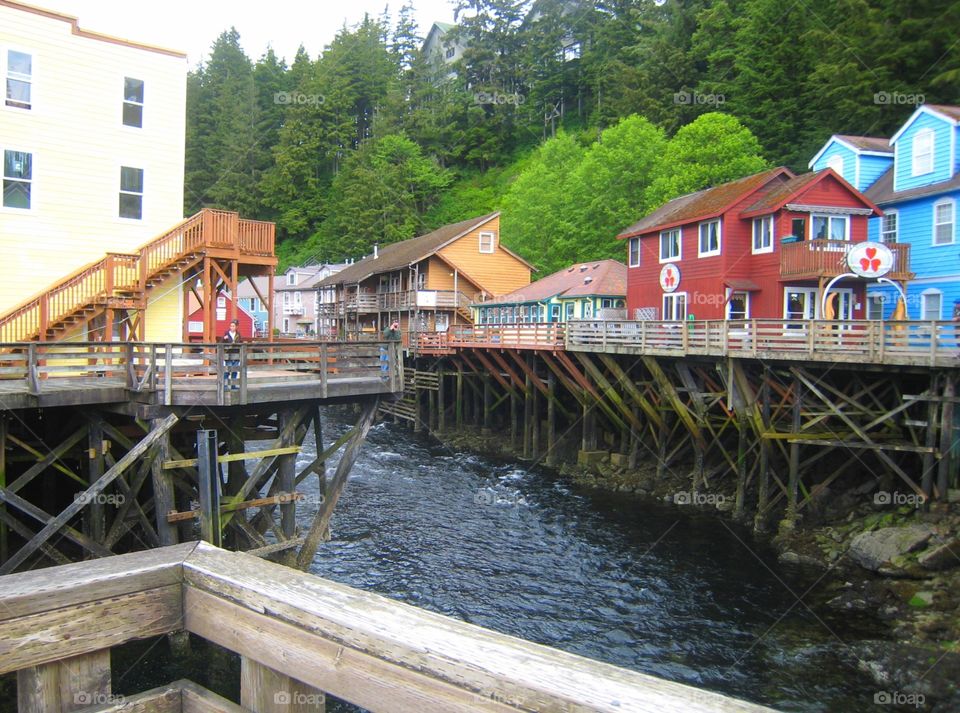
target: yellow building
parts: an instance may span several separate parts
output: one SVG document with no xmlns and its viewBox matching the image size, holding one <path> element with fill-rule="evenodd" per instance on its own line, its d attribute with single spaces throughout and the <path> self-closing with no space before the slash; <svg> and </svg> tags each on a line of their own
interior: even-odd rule
<svg viewBox="0 0 960 713">
<path fill-rule="evenodd" d="M 186 83 L 186 54 L 88 31 L 75 18 L 10 0 L 0 0 L 0 76 L 5 84 L 0 111 L 0 163 L 2 170 L 0 217 L 0 341 L 131 338 L 178 342 L 184 336 L 184 296 L 190 287 L 209 290 L 212 301 L 221 282 L 235 288 L 238 276 L 260 273 L 273 265 L 273 226 L 239 220 L 235 214 L 209 213 L 177 228 L 183 220 Z M 249 253 L 253 258 L 253 270 L 238 270 L 235 263 Z"/>
</svg>

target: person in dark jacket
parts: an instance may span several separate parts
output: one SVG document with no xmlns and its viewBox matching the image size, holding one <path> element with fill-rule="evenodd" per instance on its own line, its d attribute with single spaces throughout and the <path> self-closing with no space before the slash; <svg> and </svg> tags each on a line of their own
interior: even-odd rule
<svg viewBox="0 0 960 713">
<path fill-rule="evenodd" d="M 237 319 L 233 319 L 230 324 L 229 328 L 223 338 L 224 343 L 229 344 L 237 344 L 241 342 L 242 338 L 239 332 L 239 323 Z M 226 355 L 225 364 L 228 367 L 236 367 L 240 365 L 239 354 L 239 348 L 232 348 L 228 347 L 224 350 Z M 225 374 L 225 389 L 235 390 L 239 388 L 239 371 L 228 371 Z"/>
</svg>

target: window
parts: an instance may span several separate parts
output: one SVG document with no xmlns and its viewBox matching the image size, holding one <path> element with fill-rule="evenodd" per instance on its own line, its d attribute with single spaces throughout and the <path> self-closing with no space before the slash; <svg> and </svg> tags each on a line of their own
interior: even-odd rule
<svg viewBox="0 0 960 713">
<path fill-rule="evenodd" d="M 138 220 L 142 219 L 143 199 L 143 169 L 128 167 L 121 167 L 119 203 L 119 217 Z"/>
<path fill-rule="evenodd" d="M 552 304 L 550 307 L 550 317 L 552 322 L 559 322 L 561 318 L 561 306 L 558 304 Z"/>
<path fill-rule="evenodd" d="M 586 300 L 583 302 L 582 313 L 584 319 L 591 319 L 593 316 L 593 306 L 591 300 Z"/>
<path fill-rule="evenodd" d="M 427 273 L 424 269 L 424 271 L 418 271 L 416 283 L 417 283 L 417 290 L 425 290 L 427 283 Z"/>
<path fill-rule="evenodd" d="M 601 308 L 604 309 L 613 308 L 613 300 L 609 298 L 603 298 L 601 301 Z"/>
<path fill-rule="evenodd" d="M 290 292 L 286 291 L 284 292 L 283 293 L 283 302 L 284 306 L 288 306 L 290 304 L 291 294 Z"/>
<path fill-rule="evenodd" d="M 283 318 L 282 323 L 282 332 L 285 333 L 289 333 L 290 331 L 290 322 L 289 318 Z"/>
<path fill-rule="evenodd" d="M 287 286 L 295 286 L 297 283 L 297 279 L 298 275 L 297 275 L 296 271 L 292 271 L 287 274 Z"/>
<path fill-rule="evenodd" d="M 934 204 L 934 218 L 933 245 L 941 245 L 952 244 L 954 241 L 954 202 L 951 200 L 945 200 Z"/>
<path fill-rule="evenodd" d="M 492 232 L 479 232 L 479 253 L 493 253 L 494 251 L 495 234 Z"/>
<path fill-rule="evenodd" d="M 752 253 L 767 253 L 773 251 L 774 225 L 773 215 L 756 218 L 753 221 Z"/>
<path fill-rule="evenodd" d="M 302 293 L 298 291 L 294 292 L 294 302 L 296 306 L 301 306 L 302 304 Z"/>
<path fill-rule="evenodd" d="M 884 311 L 885 297 L 882 293 L 878 295 L 870 295 L 867 299 L 867 307 L 866 318 L 869 320 L 882 320 Z"/>
<path fill-rule="evenodd" d="M 918 176 L 932 172 L 934 167 L 934 132 L 928 128 L 924 128 L 917 132 L 912 142 L 912 176 Z"/>
<path fill-rule="evenodd" d="M 144 93 L 144 84 L 143 80 L 124 77 L 123 125 L 132 127 L 141 128 L 143 121 Z"/>
<path fill-rule="evenodd" d="M 664 231 L 660 233 L 660 262 L 665 262 L 677 260 L 681 259 L 681 229 L 680 228 Z"/>
<path fill-rule="evenodd" d="M 580 42 L 574 42 L 561 48 L 561 57 L 563 62 L 579 59 L 582 51 Z"/>
<path fill-rule="evenodd" d="M 826 239 L 840 241 L 848 239 L 849 235 L 848 230 L 849 224 L 849 220 L 848 216 L 835 216 L 813 215 L 811 225 L 811 239 Z"/>
<path fill-rule="evenodd" d="M 840 155 L 834 155 L 827 161 L 827 168 L 831 169 L 840 176 L 843 177 L 844 171 L 844 158 Z"/>
<path fill-rule="evenodd" d="M 698 256 L 701 257 L 720 255 L 720 220 L 713 220 L 707 222 L 701 223 L 699 227 L 699 249 Z"/>
<path fill-rule="evenodd" d="M 896 243 L 898 235 L 898 215 L 897 211 L 887 211 L 881 218 L 880 241 L 884 243 Z"/>
<path fill-rule="evenodd" d="M 32 154 L 26 152 L 7 150 L 4 152 L 3 169 L 3 206 L 8 208 L 31 209 L 32 177 Z"/>
<path fill-rule="evenodd" d="M 28 110 L 32 108 L 32 55 L 14 50 L 7 50 L 7 63 L 5 105 Z"/>
<path fill-rule="evenodd" d="M 927 290 L 922 293 L 921 298 L 921 320 L 937 320 L 941 319 L 942 300 L 942 293 L 937 290 Z"/>
<path fill-rule="evenodd" d="M 447 60 L 451 59 L 455 56 L 456 52 L 456 51 L 455 47 L 449 47 L 446 49 L 445 56 Z"/>
<path fill-rule="evenodd" d="M 575 303 L 571 302 L 565 303 L 565 320 L 568 321 L 574 319 L 575 307 Z"/>
<path fill-rule="evenodd" d="M 729 320 L 744 320 L 749 319 L 749 293 L 744 291 L 736 291 L 731 293 L 727 303 L 726 318 Z"/>
<path fill-rule="evenodd" d="M 686 300 L 687 296 L 685 292 L 678 292 L 663 295 L 662 305 L 663 309 L 662 313 L 664 321 L 679 321 L 686 320 L 687 314 L 687 305 Z"/>
<path fill-rule="evenodd" d="M 636 237 L 634 238 L 630 238 L 628 242 L 628 261 L 629 267 L 638 267 L 640 264 L 640 239 Z"/>
</svg>

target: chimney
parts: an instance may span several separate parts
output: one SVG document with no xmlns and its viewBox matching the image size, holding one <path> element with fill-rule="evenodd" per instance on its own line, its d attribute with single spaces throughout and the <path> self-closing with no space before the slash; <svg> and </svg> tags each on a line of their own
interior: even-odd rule
<svg viewBox="0 0 960 713">
<path fill-rule="evenodd" d="M 374 259 L 378 259 L 379 254 L 378 247 L 378 243 L 374 243 L 373 250 L 373 257 Z"/>
</svg>

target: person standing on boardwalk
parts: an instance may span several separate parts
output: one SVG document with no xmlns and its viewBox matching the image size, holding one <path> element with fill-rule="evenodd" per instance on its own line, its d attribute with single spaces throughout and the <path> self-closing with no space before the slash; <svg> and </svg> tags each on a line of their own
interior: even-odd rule
<svg viewBox="0 0 960 713">
<path fill-rule="evenodd" d="M 394 320 L 387 329 L 384 330 L 383 335 L 384 339 L 390 341 L 397 341 L 401 340 L 401 333 L 399 327 L 399 322 Z"/>
<path fill-rule="evenodd" d="M 237 344 L 241 342 L 242 338 L 239 332 L 239 323 L 237 319 L 233 319 L 223 339 L 224 343 L 229 344 Z M 226 367 L 236 367 L 240 365 L 239 354 L 239 348 L 233 348 L 227 347 L 225 351 L 226 356 L 225 363 Z M 239 371 L 228 371 L 225 375 L 225 389 L 230 389 L 234 390 L 238 389 Z"/>
<path fill-rule="evenodd" d="M 380 345 L 380 358 L 381 380 L 385 381 L 389 380 L 390 362 L 390 354 L 386 346 Z M 383 338 L 387 341 L 400 341 L 402 337 L 399 326 L 399 322 L 395 320 L 391 323 L 389 327 L 383 330 Z"/>
</svg>

